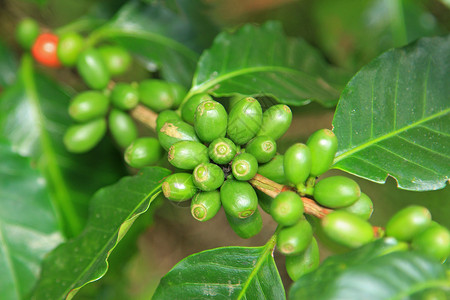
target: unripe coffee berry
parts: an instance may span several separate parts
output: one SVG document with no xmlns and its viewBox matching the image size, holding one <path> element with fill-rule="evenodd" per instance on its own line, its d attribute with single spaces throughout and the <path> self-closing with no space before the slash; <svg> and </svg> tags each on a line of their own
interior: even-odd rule
<svg viewBox="0 0 450 300">
<path fill-rule="evenodd" d="M 181 169 L 188 170 L 192 170 L 200 164 L 209 162 L 208 152 L 206 146 L 198 142 L 194 141 L 179 141 L 171 146 L 168 152 L 168 161 L 174 166 Z"/>
<path fill-rule="evenodd" d="M 258 163 L 255 157 L 248 153 L 241 153 L 235 157 L 232 163 L 232 172 L 235 179 L 242 181 L 248 181 L 256 175 L 258 168 Z"/>
<path fill-rule="evenodd" d="M 272 106 L 263 113 L 263 118 L 262 122 L 261 127 L 257 135 L 265 135 L 270 136 L 274 140 L 280 139 L 288 129 L 291 123 L 292 119 L 292 113 L 290 108 L 286 105 L 282 104 Z"/>
<path fill-rule="evenodd" d="M 303 202 L 300 196 L 294 192 L 290 191 L 286 191 L 280 193 L 273 199 L 270 210 L 270 214 L 277 223 L 283 226 L 291 226 L 295 224 L 302 218 L 304 210 Z"/>
<path fill-rule="evenodd" d="M 288 148 L 284 156 L 284 170 L 286 178 L 289 182 L 295 185 L 303 184 L 310 175 L 311 165 L 311 155 L 309 147 L 307 145 L 300 143 L 296 143 Z"/>
<path fill-rule="evenodd" d="M 324 232 L 329 238 L 338 243 L 351 248 L 355 248 L 370 242 L 374 239 L 374 232 L 370 223 L 346 211 L 334 211 L 322 218 L 321 224 Z"/>
<path fill-rule="evenodd" d="M 216 139 L 225 137 L 227 126 L 227 121 L 228 115 L 224 107 L 220 103 L 213 100 L 209 100 L 199 104 L 196 110 L 195 114 L 194 123 L 194 127 L 198 137 L 204 142 L 209 143 Z"/>
<path fill-rule="evenodd" d="M 390 219 L 386 225 L 386 235 L 394 237 L 400 241 L 410 241 L 414 236 L 418 234 L 426 228 L 431 224 L 431 215 L 428 209 L 421 206 L 413 205 L 405 208 L 399 211 Z"/>
<path fill-rule="evenodd" d="M 197 190 L 194 184 L 192 179 L 192 175 L 187 173 L 174 173 L 166 178 L 162 186 L 162 190 L 165 197 L 171 201 L 180 202 L 188 200 L 192 198 L 197 192 Z"/>
<path fill-rule="evenodd" d="M 163 80 L 155 79 L 148 79 L 140 82 L 138 90 L 139 94 L 140 101 L 151 109 L 156 112 L 160 112 L 169 109 L 173 106 L 174 102 L 172 91 L 172 88 L 169 82 Z"/>
<path fill-rule="evenodd" d="M 221 167 L 211 163 L 202 163 L 195 168 L 193 172 L 194 180 L 194 184 L 200 189 L 204 191 L 211 191 L 219 188 L 223 184 L 224 180 L 224 173 Z"/>
<path fill-rule="evenodd" d="M 159 132 L 166 122 L 174 120 L 178 120 L 181 121 L 181 117 L 175 111 L 171 110 L 166 110 L 158 114 L 158 116 L 156 120 L 156 131 Z"/>
<path fill-rule="evenodd" d="M 64 66 L 73 67 L 77 62 L 78 58 L 84 47 L 84 41 L 83 37 L 79 34 L 75 32 L 68 32 L 70 33 L 63 34 L 60 38 L 57 49 L 57 54 L 60 61 Z"/>
<path fill-rule="evenodd" d="M 412 248 L 423 253 L 427 255 L 435 258 L 441 261 L 445 261 L 450 254 L 450 235 L 449 230 L 444 227 L 438 224 L 432 224 L 422 232 L 415 236 L 412 240 Z"/>
<path fill-rule="evenodd" d="M 84 122 L 99 118 L 105 116 L 108 110 L 109 106 L 109 100 L 103 93 L 96 91 L 86 91 L 78 94 L 71 102 L 69 106 L 69 115 L 75 120 L 79 122 Z"/>
<path fill-rule="evenodd" d="M 253 155 L 259 163 L 265 163 L 270 161 L 275 155 L 277 150 L 277 146 L 275 141 L 271 137 L 264 135 L 260 135 L 250 140 L 246 146 L 246 152 Z"/>
<path fill-rule="evenodd" d="M 285 175 L 284 166 L 284 156 L 282 155 L 276 154 L 275 157 L 268 162 L 264 164 L 259 165 L 258 168 L 258 173 L 263 176 L 275 182 L 283 185 L 287 183 L 287 180 Z"/>
<path fill-rule="evenodd" d="M 302 217 L 302 219 L 292 226 L 288 227 L 283 227 L 280 231 L 278 235 L 277 246 L 278 251 L 284 255 L 296 255 L 301 253 L 308 247 L 311 242 L 313 235 L 312 227 L 306 219 Z"/>
<path fill-rule="evenodd" d="M 99 52 L 95 48 L 91 48 L 83 51 L 79 54 L 78 59 L 76 64 L 78 72 L 84 81 L 90 88 L 95 89 L 102 89 L 106 88 L 108 84 L 110 79 L 110 75 L 108 70 Z"/>
<path fill-rule="evenodd" d="M 184 121 L 192 125 L 194 125 L 195 112 L 199 104 L 201 104 L 201 103 L 209 100 L 213 100 L 211 96 L 210 95 L 205 93 L 200 93 L 202 94 L 197 94 L 188 99 L 182 106 L 181 109 L 181 116 Z"/>
<path fill-rule="evenodd" d="M 260 232 L 263 224 L 261 214 L 257 208 L 254 213 L 250 216 L 244 219 L 235 217 L 230 215 L 226 213 L 226 217 L 228 222 L 230 226 L 237 235 L 242 238 L 245 239 L 251 238 Z"/>
<path fill-rule="evenodd" d="M 297 255 L 286 256 L 286 269 L 289 276 L 293 281 L 297 280 L 302 276 L 315 270 L 319 266 L 320 262 L 320 255 L 318 245 L 316 239 L 313 237 L 311 242 L 305 251 Z"/>
<path fill-rule="evenodd" d="M 227 133 L 229 138 L 234 142 L 239 145 L 245 144 L 253 138 L 259 130 L 261 125 L 262 119 L 262 109 L 258 101 L 250 96 L 239 101 L 231 110 L 229 114 L 228 121 Z"/>
<path fill-rule="evenodd" d="M 129 146 L 138 136 L 138 132 L 137 127 L 132 117 L 128 114 L 122 111 L 117 109 L 113 109 L 110 113 L 108 119 L 108 123 L 111 134 L 116 142 L 120 147 L 125 148 Z"/>
<path fill-rule="evenodd" d="M 314 199 L 320 204 L 327 207 L 334 208 L 338 208 L 348 206 L 353 204 L 359 199 L 361 195 L 361 191 L 359 185 L 353 180 L 349 178 L 341 176 L 334 176 L 332 177 L 328 177 L 319 181 L 315 186 L 314 191 Z"/>
<path fill-rule="evenodd" d="M 199 221 L 203 222 L 211 219 L 217 214 L 221 207 L 220 194 L 217 190 L 206 192 L 199 192 L 192 198 L 191 205 L 191 213 L 194 218 Z"/>
<path fill-rule="evenodd" d="M 73 125 L 68 128 L 64 136 L 63 141 L 65 146 L 68 151 L 75 153 L 82 153 L 86 152 L 90 150 L 98 144 L 105 134 L 107 128 L 105 119 L 97 119 L 95 120 L 81 124 Z"/>
<path fill-rule="evenodd" d="M 362 193 L 359 199 L 351 205 L 346 207 L 341 208 L 338 210 L 343 210 L 351 213 L 365 220 L 368 220 L 371 216 L 373 212 L 373 204 L 371 200 L 366 194 Z"/>
<path fill-rule="evenodd" d="M 114 106 L 119 109 L 124 110 L 128 110 L 132 109 L 138 105 L 139 101 L 139 94 L 136 88 L 130 84 L 124 83 L 117 83 L 112 90 L 111 95 L 111 101 Z"/>
<path fill-rule="evenodd" d="M 227 164 L 235 157 L 236 153 L 236 146 L 230 139 L 224 138 L 218 138 L 211 142 L 208 148 L 209 157 L 216 163 L 219 164 Z"/>
<path fill-rule="evenodd" d="M 195 132 L 194 128 L 190 125 L 180 120 L 171 119 L 173 120 L 165 122 L 158 132 L 158 138 L 162 146 L 167 152 L 174 143 L 185 140 L 194 141 L 200 142 Z"/>
<path fill-rule="evenodd" d="M 149 137 L 145 137 L 136 139 L 125 151 L 124 158 L 127 164 L 135 168 L 141 168 L 145 166 L 149 166 L 155 164 L 162 156 L 162 150 L 160 145 L 157 139 Z"/>
<path fill-rule="evenodd" d="M 258 203 L 257 195 L 253 188 L 248 182 L 244 182 L 235 180 L 226 180 L 220 190 L 221 199 L 223 207 L 226 213 L 236 218 L 247 218 L 251 216 L 257 209 Z"/>
<path fill-rule="evenodd" d="M 127 71 L 131 63 L 132 58 L 128 51 L 122 47 L 118 46 L 113 46 L 107 45 L 109 46 L 102 46 L 98 48 L 98 50 L 111 76 L 114 76 L 122 74 Z"/>
<path fill-rule="evenodd" d="M 311 153 L 311 176 L 316 177 L 328 171 L 332 164 L 336 153 L 338 145 L 338 141 L 335 135 L 331 130 L 327 129 L 322 129 L 315 132 L 311 135 L 306 143 L 310 149 Z"/>
<path fill-rule="evenodd" d="M 31 48 L 39 34 L 40 29 L 38 23 L 34 20 L 30 18 L 24 18 L 18 25 L 16 29 L 15 36 L 17 41 L 24 49 L 28 50 Z"/>
</svg>

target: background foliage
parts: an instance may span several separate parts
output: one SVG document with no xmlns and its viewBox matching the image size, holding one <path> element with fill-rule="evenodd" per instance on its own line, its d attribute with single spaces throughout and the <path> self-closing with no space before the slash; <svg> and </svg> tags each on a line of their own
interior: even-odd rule
<svg viewBox="0 0 450 300">
<path fill-rule="evenodd" d="M 223 212 L 206 224 L 200 224 L 191 218 L 187 209 L 167 203 L 156 197 L 159 180 L 167 174 L 163 169 L 145 170 L 137 176 L 116 181 L 134 170 L 125 170 L 120 151 L 107 139 L 90 154 L 70 155 L 61 144 L 61 135 L 70 123 L 66 107 L 75 92 L 86 88 L 73 70 L 50 70 L 34 65 L 30 57 L 22 55 L 11 34 L 19 21 L 27 15 L 36 18 L 42 26 L 60 33 L 75 30 L 90 33 L 88 42 L 94 45 L 111 40 L 131 50 L 137 59 L 132 71 L 121 78 L 128 81 L 157 76 L 192 87 L 191 94 L 209 90 L 218 96 L 227 96 L 236 91 L 254 95 L 272 96 L 277 100 L 294 106 L 312 104 L 294 108 L 293 126 L 280 143 L 280 153 L 292 142 L 305 141 L 308 135 L 319 128 L 331 128 L 334 106 L 343 91 L 333 124 L 340 139 L 348 141 L 346 134 L 349 124 L 355 130 L 371 120 L 375 131 L 354 143 L 341 144 L 336 167 L 382 183 L 389 174 L 396 178 L 400 187 L 412 190 L 427 190 L 445 186 L 449 144 L 428 145 L 425 139 L 431 134 L 448 135 L 448 102 L 448 37 L 424 39 L 409 47 L 389 51 L 374 60 L 383 51 L 408 44 L 420 37 L 444 35 L 450 30 L 449 9 L 443 2 L 435 0 L 425 1 L 336 1 L 328 0 L 308 1 L 188 1 L 59 1 L 55 0 L 23 1 L 3 0 L 0 16 L 0 270 L 0 299 L 22 299 L 28 297 L 37 282 L 37 297 L 55 299 L 105 275 L 102 279 L 81 289 L 76 297 L 82 299 L 148 299 L 155 291 L 161 277 L 183 258 L 198 252 L 176 266 L 176 270 L 191 268 L 189 264 L 228 253 L 222 264 L 225 269 L 234 267 L 233 250 L 246 251 L 250 265 L 237 276 L 242 284 L 232 287 L 232 294 L 242 295 L 255 288 L 253 278 L 260 276 L 277 283 L 273 293 L 278 295 L 291 284 L 284 270 L 282 257 L 267 255 L 274 246 L 269 243 L 276 224 L 265 214 L 263 232 L 249 240 L 238 239 L 227 225 Z M 435 220 L 450 228 L 449 189 L 416 193 L 397 189 L 395 180 L 388 178 L 385 186 L 357 178 L 362 188 L 374 200 L 375 210 L 371 223 L 382 226 L 397 209 L 413 203 L 428 206 Z M 420 164 L 376 172 L 371 168 L 362 171 L 359 164 L 341 154 L 374 138 L 372 145 L 384 146 L 376 139 L 387 136 L 396 140 L 395 147 L 401 151 L 408 140 L 418 144 L 412 158 L 407 150 L 401 155 Z M 378 259 L 375 254 L 388 246 L 378 244 L 360 251 L 358 260 L 337 256 L 326 261 L 327 266 L 345 263 L 360 277 L 361 265 L 369 265 L 364 276 L 393 261 L 403 265 L 402 258 L 392 254 Z M 398 96 L 398 117 L 388 118 L 373 101 L 380 90 L 388 90 Z M 405 268 L 414 268 L 425 263 L 428 268 L 421 279 L 430 281 L 442 279 L 442 266 L 422 261 L 420 257 L 411 257 Z M 432 99 L 424 112 L 411 121 L 404 111 L 411 109 L 406 102 L 417 98 L 417 104 L 423 99 Z M 372 157 L 368 145 L 361 153 L 372 164 L 396 165 L 394 155 Z M 306 285 L 318 274 L 312 274 L 294 285 L 290 295 L 301 293 L 313 298 L 315 288 L 298 290 L 295 286 Z M 409 173 L 422 169 L 429 181 L 413 183 L 413 179 L 399 172 L 410 167 Z M 345 105 L 360 108 L 366 115 L 354 124 L 349 119 Z M 413 287 L 415 281 L 400 277 L 379 284 L 387 289 L 390 284 Z M 399 133 L 394 121 L 427 125 L 428 130 L 415 126 Z M 175 283 L 179 279 L 173 270 L 162 280 L 162 286 Z M 326 286 L 351 279 L 337 276 L 333 278 L 322 277 Z M 44 260 L 47 253 L 66 239 L 80 234 L 77 238 L 60 246 Z M 418 73 L 414 82 L 402 82 L 403 74 Z M 325 248 L 322 243 L 321 254 L 342 251 L 337 247 Z M 414 71 L 418 64 L 425 64 L 426 73 Z M 283 281 L 273 274 L 275 261 Z M 208 249 L 233 245 L 245 248 L 222 248 L 200 252 Z M 45 277 L 38 282 L 42 260 Z M 155 294 L 156 298 L 165 296 L 161 286 Z M 248 25 L 238 29 L 244 23 L 260 24 L 261 28 Z M 447 88 L 434 93 L 433 85 Z M 83 251 L 80 261 L 70 259 Z M 427 168 L 437 170 L 439 174 L 428 174 Z M 257 268 L 251 264 L 255 259 L 260 263 Z M 381 119 L 388 129 L 375 122 Z M 383 73 L 374 72 L 384 65 Z M 384 78 L 373 85 L 374 78 Z M 229 282 L 218 275 L 225 285 Z M 59 272 L 70 266 L 63 275 Z"/>
</svg>

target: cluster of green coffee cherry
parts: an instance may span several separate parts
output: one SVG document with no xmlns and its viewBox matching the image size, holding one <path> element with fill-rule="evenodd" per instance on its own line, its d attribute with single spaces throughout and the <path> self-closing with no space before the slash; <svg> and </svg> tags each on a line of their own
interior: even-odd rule
<svg viewBox="0 0 450 300">
<path fill-rule="evenodd" d="M 39 34 L 39 28 L 34 21 L 27 19 L 18 26 L 16 37 L 21 45 L 31 51 L 38 62 L 51 67 L 62 65 L 75 68 L 90 89 L 77 95 L 69 104 L 69 114 L 77 123 L 69 128 L 64 137 L 64 144 L 69 151 L 79 153 L 88 151 L 100 142 L 108 128 L 117 145 L 124 150 L 124 159 L 131 167 L 140 168 L 158 163 L 165 149 L 170 164 L 180 171 L 167 177 L 162 186 L 165 197 L 174 202 L 191 201 L 191 215 L 202 222 L 212 219 L 223 206 L 230 227 L 242 238 L 249 238 L 259 233 L 263 226 L 258 205 L 280 225 L 277 237 L 277 250 L 286 256 L 286 268 L 293 281 L 319 266 L 319 251 L 311 223 L 316 219 L 305 217 L 304 195 L 327 211 L 321 216 L 320 227 L 327 237 L 340 244 L 352 248 L 358 247 L 382 236 L 383 232 L 375 232 L 368 220 L 374 211 L 372 202 L 354 180 L 340 176 L 328 177 L 316 182 L 316 178 L 330 169 L 336 153 L 338 140 L 331 130 L 321 129 L 312 134 L 305 144 L 297 143 L 289 147 L 284 155 L 277 153 L 277 140 L 289 129 L 293 114 L 288 106 L 281 104 L 275 105 L 263 111 L 259 101 L 251 97 L 233 97 L 228 114 L 223 105 L 206 93 L 196 94 L 182 104 L 187 92 L 181 85 L 157 79 L 147 79 L 140 82 L 111 84 L 110 78 L 125 72 L 130 65 L 131 57 L 127 51 L 117 46 L 86 47 L 82 36 L 76 33 L 69 33 L 59 37 L 47 33 Z M 386 235 L 405 243 L 405 249 L 410 247 L 444 261 L 450 253 L 450 235 L 447 229 L 432 221 L 429 211 L 424 207 L 412 206 L 397 213 L 386 226 Z M 130 113 L 139 103 L 159 114 L 156 120 L 157 139 L 152 137 L 138 137 L 138 129 Z M 263 192 L 271 189 L 270 182 L 256 182 L 251 180 L 258 174 L 283 187 L 281 192 L 273 198 Z"/>
</svg>

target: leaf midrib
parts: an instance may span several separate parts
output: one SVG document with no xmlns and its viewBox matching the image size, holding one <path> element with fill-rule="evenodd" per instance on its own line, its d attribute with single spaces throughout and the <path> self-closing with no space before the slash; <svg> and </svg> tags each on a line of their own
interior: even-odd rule
<svg viewBox="0 0 450 300">
<path fill-rule="evenodd" d="M 257 275 L 260 270 L 260 268 L 267 258 L 273 251 L 275 247 L 277 234 L 274 234 L 264 247 L 264 250 L 258 259 L 253 269 L 241 290 L 237 298 L 239 300 L 239 299 L 243 299 L 250 284 Z"/>
<path fill-rule="evenodd" d="M 149 197 L 151 198 L 147 207 L 147 208 L 140 213 L 135 216 L 136 217 L 147 211 L 152 201 L 161 191 L 157 192 L 157 190 L 161 188 L 162 183 L 155 187 L 152 191 L 147 194 L 142 201 L 140 201 L 138 205 L 134 209 L 114 232 L 101 249 L 101 251 L 98 251 L 86 268 L 80 274 L 73 282 L 75 283 L 70 285 L 64 292 L 61 299 L 71 299 L 75 294 L 72 294 L 72 297 L 68 298 L 69 294 L 73 291 L 77 291 L 86 285 L 104 276 L 104 275 L 108 269 L 108 265 L 106 266 L 106 270 L 96 278 L 92 279 L 77 287 L 75 287 L 77 281 L 78 282 L 82 276 L 84 276 L 86 273 L 107 247 L 114 237 L 118 237 L 118 233 L 120 229 L 123 224 L 131 219 L 136 211 Z M 112 251 L 118 243 L 118 239 L 116 242 L 107 254 L 105 259 L 106 263 Z"/>
<path fill-rule="evenodd" d="M 194 77 L 193 86 L 189 94 L 191 95 L 204 92 L 208 90 L 221 82 L 231 78 L 253 73 L 273 71 L 283 73 L 290 73 L 299 76 L 309 77 L 313 80 L 322 79 L 322 76 L 314 76 L 302 71 L 293 69 L 287 67 L 272 65 L 266 66 L 248 67 L 225 73 L 226 74 L 216 77 L 215 79 L 198 84 L 197 81 L 197 75 Z M 338 95 L 339 93 L 336 89 L 329 85 L 328 86 L 328 92 L 334 93 Z"/>
<path fill-rule="evenodd" d="M 390 138 L 419 125 L 426 122 L 431 120 L 442 116 L 450 112 L 450 108 L 449 108 L 429 116 L 416 122 L 410 124 L 399 129 L 393 131 L 389 133 L 378 137 L 358 146 L 347 151 L 337 156 L 332 164 L 334 165 L 340 161 L 353 154 L 371 146 L 379 142 Z"/>
<path fill-rule="evenodd" d="M 21 295 L 18 287 L 19 285 L 19 281 L 17 277 L 17 274 L 13 266 L 11 255 L 9 249 L 6 244 L 3 233 L 3 226 L 1 220 L 0 221 L 0 245 L 4 245 L 3 249 L 4 249 L 6 256 L 5 258 L 7 262 L 9 268 L 14 282 L 14 291 L 17 297 L 16 299 L 21 299 Z"/>
</svg>

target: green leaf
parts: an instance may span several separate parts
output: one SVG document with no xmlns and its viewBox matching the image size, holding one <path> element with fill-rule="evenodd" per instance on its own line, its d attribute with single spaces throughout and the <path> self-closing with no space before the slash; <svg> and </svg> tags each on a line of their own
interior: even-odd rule
<svg viewBox="0 0 450 300">
<path fill-rule="evenodd" d="M 334 130 L 339 141 L 339 147 L 334 167 L 378 183 L 384 183 L 388 176 L 395 178 L 400 188 L 410 190 L 436 190 L 444 187 L 449 178 L 450 152 L 450 100 L 450 77 L 448 73 L 450 66 L 450 36 L 445 37 L 424 38 L 406 47 L 391 50 L 383 54 L 366 66 L 349 82 L 340 99 L 333 121 Z"/>
<path fill-rule="evenodd" d="M 276 238 L 274 235 L 264 247 L 226 247 L 218 248 L 191 255 L 180 262 L 167 274 L 163 277 L 152 299 L 202 299 L 212 297 L 219 299 L 285 299 L 285 292 L 272 255 L 276 242 Z"/>
<path fill-rule="evenodd" d="M 326 259 L 316 271 L 305 275 L 293 284 L 289 292 L 289 299 L 315 299 L 319 300 L 340 299 L 362 299 L 369 300 L 392 299 L 407 299 L 409 295 L 430 288 L 450 287 L 450 280 L 446 277 L 445 268 L 439 262 L 414 252 L 404 251 L 393 251 L 398 245 L 394 239 L 383 239 L 343 255 L 336 255 Z"/>
<path fill-rule="evenodd" d="M 142 169 L 137 176 L 124 178 L 114 185 L 99 190 L 93 197 L 90 212 L 90 217 L 84 231 L 76 238 L 61 245 L 47 256 L 44 262 L 42 275 L 34 294 L 34 299 L 70 299 L 85 285 L 102 277 L 107 272 L 109 255 L 133 223 L 136 218 L 147 210 L 153 200 L 161 191 L 162 179 L 170 173 L 168 170 L 156 167 Z"/>
<path fill-rule="evenodd" d="M 39 170 L 45 175 L 50 191 L 53 204 L 57 210 L 61 223 L 67 235 L 74 235 L 81 231 L 84 221 L 79 215 L 86 214 L 88 200 L 98 188 L 116 181 L 123 173 L 123 165 L 120 163 L 121 159 L 111 143 L 105 142 L 90 153 L 82 155 L 75 155 L 67 152 L 62 141 L 65 130 L 73 122 L 68 115 L 67 109 L 72 94 L 44 76 L 34 74 L 32 57 L 24 56 L 16 83 L 1 94 L 0 101 L 0 136 L 10 141 L 19 154 L 30 157 Z"/>
<path fill-rule="evenodd" d="M 49 198 L 45 179 L 40 172 L 32 168 L 30 160 L 21 156 L 14 152 L 9 144 L 0 140 L 0 254 L 0 298 L 9 300 L 24 299 L 28 297 L 38 278 L 44 256 L 63 240 L 58 228 L 56 217 Z"/>
<path fill-rule="evenodd" d="M 212 47 L 203 53 L 198 64 L 192 87 L 191 94 L 209 92 L 219 96 L 229 96 L 237 93 L 254 96 L 270 96 L 283 103 L 294 105 L 303 105 L 315 100 L 326 106 L 334 106 L 339 96 L 340 85 L 331 81 L 333 76 L 331 70 L 319 53 L 304 41 L 299 39 L 287 38 L 283 32 L 279 22 L 269 22 L 260 27 L 246 25 L 234 33 L 223 32 L 217 36 Z"/>
<path fill-rule="evenodd" d="M 199 11 L 187 6 L 184 0 L 179 2 L 190 11 L 184 11 L 177 13 L 167 7 L 162 3 L 145 4 L 136 1 L 125 4 L 113 20 L 93 33 L 90 39 L 92 43 L 100 39 L 110 39 L 120 44 L 134 53 L 142 60 L 151 72 L 161 68 L 161 74 L 164 79 L 177 82 L 187 87 L 191 84 L 199 54 L 211 41 L 216 32 L 215 26 L 211 25 Z M 200 1 L 191 1 L 190 6 Z"/>
<path fill-rule="evenodd" d="M 16 77 L 17 67 L 18 69 L 16 58 L 11 50 L 7 46 L 5 43 L 0 40 L 0 71 L 1 69 L 0 76 L 0 95 L 4 88 L 12 84 Z"/>
</svg>

